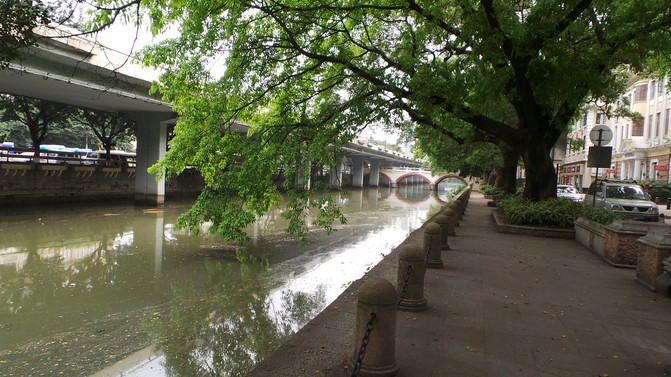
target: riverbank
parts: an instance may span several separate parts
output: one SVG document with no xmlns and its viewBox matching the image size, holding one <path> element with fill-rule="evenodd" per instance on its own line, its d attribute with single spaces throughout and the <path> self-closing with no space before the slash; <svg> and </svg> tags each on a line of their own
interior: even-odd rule
<svg viewBox="0 0 671 377">
<path fill-rule="evenodd" d="M 429 303 L 426 311 L 415 313 L 398 312 L 397 319 L 396 359 L 400 367 L 400 377 L 459 376 L 533 376 L 544 375 L 567 376 L 667 376 L 663 366 L 671 362 L 671 349 L 668 344 L 671 333 L 671 301 L 636 282 L 630 270 L 613 268 L 574 240 L 540 238 L 524 235 L 502 234 L 495 231 L 491 221 L 491 210 L 480 193 L 474 192 L 464 218 L 449 241 L 452 250 L 443 252 L 444 269 L 428 269 L 425 278 L 425 297 Z M 250 373 L 250 377 L 283 376 L 349 376 L 347 365 L 354 351 L 355 302 L 357 289 L 369 277 L 382 277 L 395 284 L 398 254 L 395 249 L 363 278 L 355 282 L 320 314 Z M 411 234 L 405 242 L 422 244 L 423 227 Z"/>
</svg>

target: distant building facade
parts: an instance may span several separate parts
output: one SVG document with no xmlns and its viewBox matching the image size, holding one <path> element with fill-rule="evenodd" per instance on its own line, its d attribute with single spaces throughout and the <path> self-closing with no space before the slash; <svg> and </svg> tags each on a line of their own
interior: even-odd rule
<svg viewBox="0 0 671 377">
<path fill-rule="evenodd" d="M 585 107 L 581 118 L 573 124 L 568 133 L 566 156 L 562 166 L 558 173 L 558 183 L 571 184 L 581 189 L 586 189 L 596 177 L 596 168 L 587 167 L 588 150 L 593 144 L 588 136 L 595 125 L 606 125 L 613 131 L 613 140 L 607 145 L 612 147 L 611 168 L 599 168 L 599 178 L 634 179 L 638 181 L 647 179 L 670 182 L 669 169 L 671 162 L 671 93 L 668 89 L 669 78 L 645 78 L 637 77 L 632 79 L 625 92 L 613 107 L 628 106 L 630 111 L 641 114 L 640 120 L 619 116 L 606 117 L 603 107 L 597 103 Z"/>
</svg>

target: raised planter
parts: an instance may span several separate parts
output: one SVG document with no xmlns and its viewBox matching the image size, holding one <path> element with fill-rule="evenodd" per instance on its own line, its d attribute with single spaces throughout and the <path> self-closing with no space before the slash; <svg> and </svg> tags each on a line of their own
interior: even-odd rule
<svg viewBox="0 0 671 377">
<path fill-rule="evenodd" d="M 604 259 L 611 265 L 618 267 L 636 268 L 638 262 L 639 246 L 637 240 L 642 237 L 651 232 L 661 233 L 670 232 L 671 226 L 661 223 L 655 223 L 625 220 L 627 221 L 618 220 L 606 226 L 604 254 Z"/>
<path fill-rule="evenodd" d="M 661 233 L 653 232 L 649 233 L 645 236 L 638 239 L 638 261 L 636 271 L 636 279 L 649 288 L 654 291 L 655 289 L 655 281 L 659 275 L 663 274 L 663 260 L 671 255 L 671 233 Z"/>
<path fill-rule="evenodd" d="M 491 211 L 493 224 L 496 230 L 501 233 L 529 235 L 539 237 L 543 237 L 567 239 L 574 239 L 575 235 L 574 229 L 558 228 L 552 228 L 536 226 L 528 226 L 508 224 L 504 222 L 504 217 L 496 210 Z"/>
<path fill-rule="evenodd" d="M 597 254 L 602 257 L 604 256 L 605 238 L 605 229 L 606 225 L 600 223 L 580 216 L 574 223 L 575 237 L 576 241 Z"/>
</svg>

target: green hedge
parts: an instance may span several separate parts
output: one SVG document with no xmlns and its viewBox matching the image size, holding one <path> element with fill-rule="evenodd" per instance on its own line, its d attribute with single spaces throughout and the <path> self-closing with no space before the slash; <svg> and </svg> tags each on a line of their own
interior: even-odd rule
<svg viewBox="0 0 671 377">
<path fill-rule="evenodd" d="M 497 207 L 512 224 L 519 225 L 535 225 L 551 227 L 572 228 L 574 222 L 577 218 L 582 216 L 594 221 L 604 224 L 608 224 L 619 219 L 627 219 L 621 215 L 601 209 L 596 209 L 581 202 L 575 202 L 566 198 L 555 198 L 538 202 L 534 202 L 524 199 L 519 196 L 513 196 L 497 202 Z"/>
<path fill-rule="evenodd" d="M 648 192 L 652 200 L 659 199 L 658 204 L 666 203 L 667 199 L 671 197 L 671 185 L 664 181 L 644 181 L 640 184 L 644 186 L 649 186 Z"/>
<path fill-rule="evenodd" d="M 480 187 L 481 192 L 485 195 L 490 195 L 491 191 L 495 188 L 492 187 L 494 186 L 484 184 L 480 185 Z"/>
</svg>

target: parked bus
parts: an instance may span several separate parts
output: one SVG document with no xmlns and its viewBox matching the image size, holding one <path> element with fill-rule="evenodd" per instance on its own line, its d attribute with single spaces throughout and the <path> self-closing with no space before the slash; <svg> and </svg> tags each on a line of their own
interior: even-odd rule
<svg viewBox="0 0 671 377">
<path fill-rule="evenodd" d="M 86 159 L 88 163 L 101 166 L 122 166 L 135 167 L 135 162 L 136 154 L 131 152 L 127 152 L 120 150 L 110 150 L 110 160 L 108 165 L 108 163 L 105 150 L 98 150 L 96 151 L 92 151 L 86 154 Z"/>
<path fill-rule="evenodd" d="M 94 151 L 88 148 L 75 148 L 54 144 L 45 144 L 40 146 L 40 150 L 39 163 L 48 164 L 94 165 L 99 166 L 104 166 L 123 167 L 121 166 L 135 167 L 136 163 L 136 157 L 135 153 L 118 150 L 112 150 L 110 154 L 110 160 L 108 163 L 105 150 L 98 150 Z M 25 148 L 15 148 L 13 142 L 5 142 L 0 145 L 0 162 L 30 162 L 35 160 L 34 155 L 35 151 L 30 145 Z"/>
<path fill-rule="evenodd" d="M 63 145 L 47 144 L 40 146 L 40 163 L 59 164 L 69 164 L 78 165 L 87 164 L 87 154 L 91 152 L 91 149 L 66 147 Z"/>
</svg>

